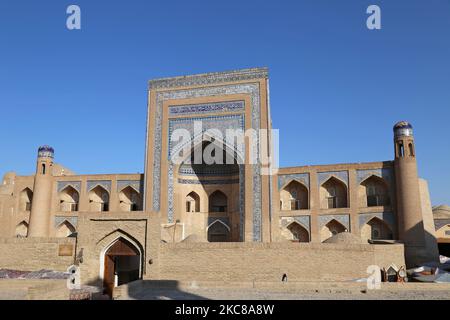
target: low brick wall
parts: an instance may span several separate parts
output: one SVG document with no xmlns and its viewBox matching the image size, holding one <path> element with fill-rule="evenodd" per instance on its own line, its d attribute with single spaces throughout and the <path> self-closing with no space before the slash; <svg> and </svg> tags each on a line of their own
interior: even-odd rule
<svg viewBox="0 0 450 320">
<path fill-rule="evenodd" d="M 177 243 L 173 244 L 160 244 L 160 250 L 159 261 L 160 279 L 184 281 L 267 282 L 276 282 L 281 281 L 282 275 L 286 274 L 289 281 L 345 281 L 369 276 L 366 272 L 368 265 L 377 265 L 381 267 L 387 267 L 392 263 L 401 266 L 405 264 L 402 244 L 380 245 L 315 244 L 281 243 Z"/>
<path fill-rule="evenodd" d="M 0 279 L 0 300 L 68 300 L 70 292 L 67 286 L 67 281 L 64 279 L 55 280 L 43 279 Z"/>
<path fill-rule="evenodd" d="M 73 260 L 75 247 L 75 238 L 0 238 L 0 269 L 2 268 L 26 271 L 34 271 L 42 269 L 48 269 L 56 271 L 66 271 L 68 267 L 73 264 Z M 72 252 L 69 251 L 72 247 Z"/>
</svg>

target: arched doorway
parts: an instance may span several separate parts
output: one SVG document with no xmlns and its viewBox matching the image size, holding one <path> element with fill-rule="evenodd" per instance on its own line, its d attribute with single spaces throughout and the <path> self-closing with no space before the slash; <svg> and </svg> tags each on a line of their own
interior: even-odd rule
<svg viewBox="0 0 450 320">
<path fill-rule="evenodd" d="M 20 194 L 20 210 L 23 211 L 31 211 L 31 208 L 33 193 L 29 188 L 25 188 Z"/>
<path fill-rule="evenodd" d="M 196 192 L 192 191 L 186 197 L 186 212 L 200 212 L 200 198 L 199 196 Z"/>
<path fill-rule="evenodd" d="M 326 182 L 321 185 L 320 189 L 321 207 L 322 209 L 343 208 L 347 207 L 347 188 L 345 184 L 340 180 L 334 177 L 330 177 Z"/>
<path fill-rule="evenodd" d="M 140 203 L 141 203 L 141 199 L 140 195 L 135 189 L 130 186 L 127 186 L 127 187 L 120 191 L 119 194 L 120 207 L 121 211 L 128 212 L 135 211 L 139 211 L 141 206 Z"/>
<path fill-rule="evenodd" d="M 218 190 L 214 192 L 209 196 L 209 211 L 212 212 L 227 212 L 227 204 L 228 200 L 226 195 L 225 195 L 222 191 Z"/>
<path fill-rule="evenodd" d="M 230 228 L 221 221 L 220 220 L 216 220 L 208 227 L 207 234 L 208 238 L 208 242 L 228 242 L 230 238 Z"/>
<path fill-rule="evenodd" d="M 360 207 L 386 206 L 390 205 L 390 201 L 388 187 L 387 183 L 381 178 L 373 175 L 367 179 L 362 182 L 359 187 L 359 191 Z"/>
<path fill-rule="evenodd" d="M 69 185 L 62 190 L 59 195 L 60 203 L 60 211 L 67 212 L 71 212 L 78 211 L 79 194 L 77 190 L 76 190 L 71 186 Z"/>
<path fill-rule="evenodd" d="M 122 237 L 120 237 L 111 244 L 106 250 L 104 254 L 104 262 L 103 283 L 104 293 L 112 297 L 114 287 L 133 281 L 138 280 L 141 276 L 141 259 L 142 257 L 141 250 L 128 240 Z"/>
<path fill-rule="evenodd" d="M 107 190 L 98 184 L 97 186 L 90 191 L 89 194 L 90 211 L 93 212 L 102 212 L 109 211 L 109 194 Z"/>
<path fill-rule="evenodd" d="M 25 221 L 23 221 L 17 225 L 15 231 L 15 236 L 19 238 L 22 238 L 27 237 L 28 229 L 28 223 Z"/>
</svg>

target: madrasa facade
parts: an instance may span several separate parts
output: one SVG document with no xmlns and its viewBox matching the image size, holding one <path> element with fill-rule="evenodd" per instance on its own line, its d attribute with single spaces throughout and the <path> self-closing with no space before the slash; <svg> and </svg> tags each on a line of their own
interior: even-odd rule
<svg viewBox="0 0 450 320">
<path fill-rule="evenodd" d="M 40 147 L 37 154 L 35 175 L 22 176 L 12 172 L 5 174 L 0 190 L 0 237 L 5 242 L 26 246 L 31 243 L 49 243 L 46 247 L 39 245 L 43 258 L 48 247 L 57 248 L 57 259 L 67 256 L 82 267 L 85 279 L 105 281 L 108 276 L 116 283 L 122 265 L 122 283 L 128 279 L 150 277 L 152 268 L 170 261 L 158 258 L 162 251 L 174 249 L 176 244 L 188 243 L 191 248 L 216 248 L 241 248 L 255 244 L 278 247 L 319 248 L 333 236 L 345 233 L 361 240 L 364 246 L 372 247 L 401 245 L 408 266 L 436 259 L 437 251 L 431 207 L 426 181 L 418 177 L 415 145 L 412 125 L 405 121 L 398 122 L 393 128 L 392 153 L 392 159 L 384 161 L 275 168 L 273 161 L 262 161 L 261 153 L 273 158 L 275 152 L 270 113 L 268 71 L 265 67 L 241 70 L 149 80 L 145 167 L 143 174 L 77 174 L 56 162 L 58 151 L 49 146 Z M 257 132 L 256 139 L 245 139 L 240 148 L 222 141 L 218 136 L 225 137 L 228 129 Z M 196 150 L 213 154 L 219 145 L 228 161 L 224 163 L 211 163 L 191 161 Z M 173 137 L 175 132 L 187 134 L 190 142 L 182 145 Z M 179 161 L 174 161 L 174 154 L 185 156 Z M 55 262 L 49 258 L 46 266 L 50 268 Z M 254 162 L 249 157 L 259 155 Z"/>
</svg>

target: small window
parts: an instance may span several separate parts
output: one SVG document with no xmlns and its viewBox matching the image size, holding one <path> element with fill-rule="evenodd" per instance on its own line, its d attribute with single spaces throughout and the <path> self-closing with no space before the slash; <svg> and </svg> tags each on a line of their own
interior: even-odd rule
<svg viewBox="0 0 450 320">
<path fill-rule="evenodd" d="M 412 143 L 409 143 L 409 155 L 412 157 L 414 157 L 414 148 Z"/>
<path fill-rule="evenodd" d="M 403 143 L 398 143 L 398 156 L 400 157 L 404 157 L 404 148 Z"/>
<path fill-rule="evenodd" d="M 44 176 L 46 173 L 46 168 L 45 164 L 42 164 L 42 168 L 41 172 Z"/>
</svg>

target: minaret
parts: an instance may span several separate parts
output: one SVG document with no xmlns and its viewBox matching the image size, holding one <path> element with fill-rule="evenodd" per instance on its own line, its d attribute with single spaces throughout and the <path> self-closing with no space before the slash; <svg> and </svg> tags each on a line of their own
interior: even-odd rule
<svg viewBox="0 0 450 320">
<path fill-rule="evenodd" d="M 406 265 L 412 266 L 429 261 L 429 259 L 426 248 L 425 233 L 422 211 L 419 182 L 416 159 L 416 153 L 413 134 L 413 129 L 411 124 L 405 121 L 401 121 L 394 126 L 395 166 L 396 190 L 399 240 L 404 241 Z"/>
<path fill-rule="evenodd" d="M 54 152 L 53 148 L 49 146 L 41 146 L 38 150 L 38 154 L 36 171 L 34 183 L 33 196 L 33 201 L 30 218 L 28 237 L 49 237 L 50 213 L 52 189 L 52 171 Z"/>
</svg>

